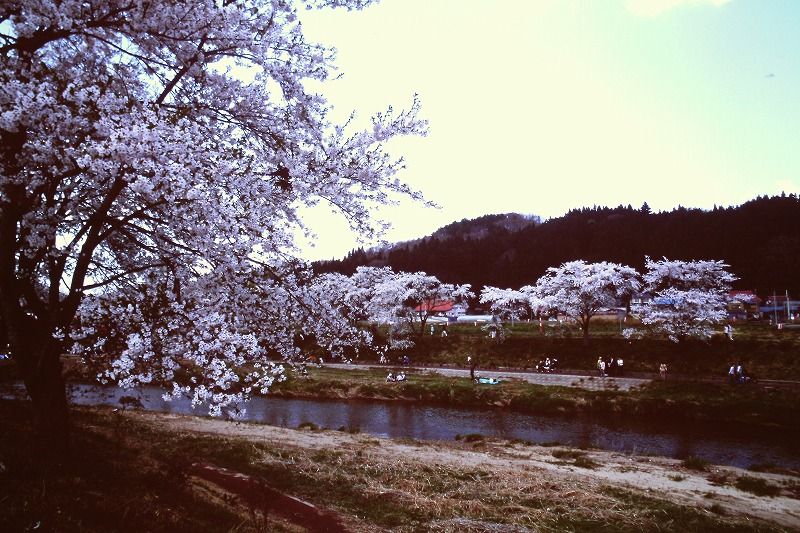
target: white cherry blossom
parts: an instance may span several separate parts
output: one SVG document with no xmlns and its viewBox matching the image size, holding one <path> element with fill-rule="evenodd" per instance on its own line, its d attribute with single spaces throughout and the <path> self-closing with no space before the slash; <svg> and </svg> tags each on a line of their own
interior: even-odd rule
<svg viewBox="0 0 800 533">
<path fill-rule="evenodd" d="M 215 414 L 255 390 L 264 391 L 281 375 L 281 367 L 267 363 L 301 356 L 302 339 L 312 336 L 319 345 L 336 352 L 354 338 L 334 307 L 316 299 L 306 267 L 292 257 L 297 230 L 306 231 L 298 214 L 303 207 L 322 203 L 345 215 L 356 230 L 368 233 L 381 230 L 374 209 L 401 196 L 420 197 L 397 179 L 404 163 L 383 149 L 393 136 L 425 134 L 416 97 L 407 109 L 382 113 L 363 131 L 329 121 L 329 103 L 306 89 L 306 80 L 325 80 L 335 71 L 333 50 L 305 40 L 295 9 L 324 7 L 363 8 L 366 0 L 319 0 L 299 3 L 281 0 L 211 1 L 9 0 L 0 9 L 0 237 L 0 315 L 3 329 L 43 426 L 64 434 L 66 406 L 59 360 L 70 336 L 93 339 L 91 346 L 82 345 L 91 361 L 108 363 L 99 375 L 127 386 L 176 379 L 178 368 L 189 368 L 193 377 L 171 389 L 211 405 Z M 102 319 L 119 333 L 106 339 L 86 328 Z"/>
</svg>

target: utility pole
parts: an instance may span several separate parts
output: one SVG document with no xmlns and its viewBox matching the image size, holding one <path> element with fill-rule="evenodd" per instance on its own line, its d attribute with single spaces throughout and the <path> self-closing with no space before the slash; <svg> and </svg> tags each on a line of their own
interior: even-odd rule
<svg viewBox="0 0 800 533">
<path fill-rule="evenodd" d="M 773 298 L 772 303 L 774 319 L 774 323 L 777 328 L 778 323 L 777 318 L 777 303 L 775 290 L 773 290 Z"/>
</svg>

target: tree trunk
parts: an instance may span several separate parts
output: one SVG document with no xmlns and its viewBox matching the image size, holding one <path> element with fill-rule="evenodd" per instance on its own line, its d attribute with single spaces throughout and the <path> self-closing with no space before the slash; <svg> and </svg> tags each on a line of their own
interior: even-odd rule
<svg viewBox="0 0 800 533">
<path fill-rule="evenodd" d="M 583 336 L 583 341 L 584 345 L 588 345 L 589 343 L 589 319 L 586 319 L 582 320 L 581 325 Z"/>
<path fill-rule="evenodd" d="M 69 412 L 66 394 L 66 388 L 62 373 L 62 366 L 60 358 L 62 350 L 61 342 L 54 339 L 43 331 L 38 336 L 31 334 L 25 335 L 12 345 L 12 356 L 20 369 L 28 394 L 32 401 L 34 413 L 34 422 L 40 441 L 46 445 L 48 454 L 52 459 L 60 460 L 66 457 L 70 451 Z"/>
<path fill-rule="evenodd" d="M 420 316 L 420 323 L 419 338 L 420 340 L 424 339 L 425 335 L 425 331 L 427 323 L 427 316 L 425 317 Z"/>
</svg>

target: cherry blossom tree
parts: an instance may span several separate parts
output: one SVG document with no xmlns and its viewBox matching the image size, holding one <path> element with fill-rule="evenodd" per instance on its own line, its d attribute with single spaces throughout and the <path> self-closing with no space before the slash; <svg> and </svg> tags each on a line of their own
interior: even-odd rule
<svg viewBox="0 0 800 533">
<path fill-rule="evenodd" d="M 559 311 L 575 321 L 581 326 L 584 341 L 588 341 L 590 319 L 602 310 L 617 305 L 617 301 L 627 298 L 639 290 L 641 286 L 638 273 L 631 267 L 609 262 L 589 263 L 582 260 L 563 263 L 560 267 L 550 267 L 535 285 L 536 293 L 550 309 Z"/>
<path fill-rule="evenodd" d="M 462 285 L 443 283 L 434 276 L 422 272 L 412 273 L 403 272 L 395 273 L 388 268 L 379 270 L 382 279 L 374 285 L 371 302 L 372 315 L 373 319 L 394 323 L 397 327 L 394 335 L 402 337 L 403 331 L 414 334 L 418 338 L 424 335 L 427 324 L 437 305 L 447 302 L 463 302 L 472 296 L 469 284 Z"/>
<path fill-rule="evenodd" d="M 325 273 L 312 278 L 311 287 L 317 302 L 323 302 L 334 310 L 335 314 L 342 317 L 351 325 L 355 327 L 361 321 L 367 320 L 368 316 L 367 308 L 369 295 L 363 288 L 358 286 L 352 277 L 337 273 Z"/>
<path fill-rule="evenodd" d="M 481 292 L 480 301 L 483 304 L 488 304 L 492 314 L 513 320 L 517 320 L 523 318 L 530 319 L 546 309 L 547 305 L 543 299 L 538 296 L 534 286 L 524 286 L 518 290 L 510 289 L 502 289 L 489 286 L 485 286 Z"/>
<path fill-rule="evenodd" d="M 645 267 L 647 271 L 644 275 L 645 290 L 656 292 L 669 288 L 684 290 L 696 289 L 712 292 L 728 292 L 733 282 L 738 278 L 726 269 L 730 267 L 722 261 L 716 260 L 696 260 L 688 261 L 663 259 L 655 262 L 649 257 L 645 257 Z"/>
<path fill-rule="evenodd" d="M 650 302 L 634 306 L 633 313 L 640 318 L 644 330 L 629 329 L 624 332 L 628 336 L 646 335 L 664 336 L 675 342 L 690 338 L 709 338 L 713 332 L 714 327 L 727 318 L 726 295 L 736 277 L 726 270 L 728 265 L 718 260 L 705 260 L 685 261 L 664 259 L 656 261 L 646 257 L 645 290 L 654 296 Z"/>
<path fill-rule="evenodd" d="M 296 231 L 306 231 L 298 214 L 302 207 L 323 203 L 346 216 L 355 230 L 368 234 L 381 228 L 372 222 L 374 209 L 402 195 L 420 197 L 396 178 L 404 162 L 387 154 L 384 143 L 397 135 L 425 133 L 416 99 L 407 111 L 379 113 L 364 132 L 330 122 L 327 101 L 306 89 L 308 80 L 326 80 L 334 71 L 332 50 L 305 40 L 293 1 L 176 1 L 64 0 L 57 2 L 10 0 L 0 6 L 0 320 L 34 408 L 40 429 L 67 440 L 67 411 L 60 356 L 73 340 L 88 340 L 93 334 L 88 316 L 94 309 L 109 313 L 124 334 L 125 347 L 104 375 L 128 386 L 175 376 L 175 365 L 197 368 L 196 382 L 176 383 L 174 390 L 217 406 L 233 404 L 253 388 L 265 389 L 281 371 L 262 362 L 268 353 L 284 358 L 297 355 L 296 338 L 312 330 L 320 342 L 333 344 L 342 326 L 333 324 L 332 306 L 315 303 L 304 268 L 292 259 Z M 367 0 L 320 0 L 304 2 L 304 7 L 362 8 Z M 157 320 L 148 322 L 147 308 L 156 290 L 160 291 Z M 102 300 L 102 295 L 129 292 L 125 306 Z M 254 369 L 243 378 L 233 370 L 244 362 Z"/>
</svg>

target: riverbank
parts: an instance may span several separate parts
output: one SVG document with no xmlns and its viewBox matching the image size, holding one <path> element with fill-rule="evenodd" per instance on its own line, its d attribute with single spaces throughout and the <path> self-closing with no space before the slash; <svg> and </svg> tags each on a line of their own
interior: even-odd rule
<svg viewBox="0 0 800 533">
<path fill-rule="evenodd" d="M 338 431 L 310 429 L 299 430 L 194 417 L 82 407 L 73 411 L 75 458 L 59 468 L 42 465 L 25 419 L 26 402 L 1 401 L 0 410 L 3 431 L 0 482 L 4 498 L 0 528 L 8 531 L 41 530 L 298 531 L 297 527 L 273 515 L 266 516 L 242 503 L 241 499 L 192 475 L 191 463 L 204 462 L 263 478 L 269 486 L 335 514 L 348 531 L 788 531 L 800 527 L 800 477 L 789 473 L 757 472 L 685 461 L 494 440 L 475 435 L 444 443 L 384 439 Z"/>
<path fill-rule="evenodd" d="M 590 390 L 582 387 L 546 386 L 532 384 L 519 380 L 506 380 L 497 385 L 474 384 L 468 378 L 443 376 L 435 373 L 406 369 L 407 381 L 387 383 L 385 378 L 390 369 L 347 370 L 334 368 L 309 368 L 307 377 L 292 372 L 287 381 L 275 385 L 270 394 L 283 397 L 410 401 L 467 407 L 498 406 L 527 413 L 563 416 L 585 414 L 602 417 L 710 424 L 752 430 L 760 429 L 798 433 L 797 421 L 800 417 L 800 390 L 752 385 L 733 385 L 688 381 L 656 381 L 627 391 L 615 390 L 611 387 L 600 390 Z M 574 381 L 604 379 L 574 376 Z"/>
<path fill-rule="evenodd" d="M 787 438 L 800 438 L 800 387 L 765 384 L 728 385 L 723 380 L 713 381 L 682 379 L 652 380 L 626 390 L 616 386 L 615 378 L 600 378 L 592 376 L 563 376 L 571 386 L 540 385 L 515 379 L 505 380 L 496 385 L 475 384 L 467 378 L 468 369 L 460 369 L 464 377 L 445 376 L 406 367 L 370 367 L 366 365 L 350 369 L 309 366 L 305 376 L 296 371 L 287 372 L 287 380 L 272 387 L 268 396 L 292 398 L 373 400 L 413 402 L 460 407 L 499 407 L 524 413 L 554 416 L 588 415 L 603 420 L 653 421 L 662 420 L 672 424 L 689 423 L 748 432 L 767 431 L 785 434 Z M 87 367 L 74 357 L 64 357 L 64 374 L 68 383 L 95 383 Z M 18 380 L 13 364 L 7 361 L 0 364 L 0 382 L 12 383 Z M 386 383 L 387 372 L 400 370 L 407 374 L 405 382 Z M 479 368 L 478 375 L 487 372 Z"/>
</svg>

